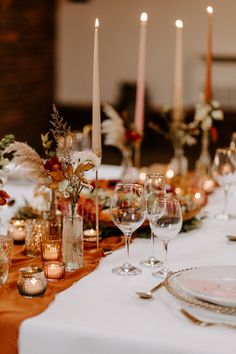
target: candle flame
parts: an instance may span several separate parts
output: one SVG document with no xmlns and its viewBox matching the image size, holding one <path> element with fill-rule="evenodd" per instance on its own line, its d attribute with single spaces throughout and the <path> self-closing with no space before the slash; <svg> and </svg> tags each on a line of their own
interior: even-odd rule
<svg viewBox="0 0 236 354">
<path fill-rule="evenodd" d="M 143 12 L 140 17 L 140 20 L 143 22 L 147 22 L 148 16 L 146 12 Z"/>
<path fill-rule="evenodd" d="M 97 29 L 99 26 L 99 22 L 98 18 L 96 18 L 95 23 L 95 28 Z"/>
<path fill-rule="evenodd" d="M 176 20 L 175 24 L 177 28 L 183 28 L 183 21 L 179 19 L 177 20 Z"/>
<path fill-rule="evenodd" d="M 209 6 L 207 8 L 207 12 L 210 14 L 214 13 L 213 12 L 213 7 Z"/>
</svg>

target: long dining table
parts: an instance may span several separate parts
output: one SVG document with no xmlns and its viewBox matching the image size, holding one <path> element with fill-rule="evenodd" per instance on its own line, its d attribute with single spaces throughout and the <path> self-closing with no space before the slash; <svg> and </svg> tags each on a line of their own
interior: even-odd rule
<svg viewBox="0 0 236 354">
<path fill-rule="evenodd" d="M 18 342 L 18 348 L 19 354 L 94 354 L 121 354 L 194 353 L 198 354 L 215 353 L 236 353 L 235 329 L 227 328 L 222 326 L 202 327 L 195 325 L 181 314 L 180 309 L 183 305 L 163 287 L 155 293 L 152 299 L 145 300 L 138 297 L 136 291 L 150 289 L 161 281 L 153 276 L 153 269 L 142 268 L 142 274 L 135 276 L 117 276 L 112 273 L 112 268 L 121 264 L 125 259 L 125 248 L 123 247 L 102 259 L 98 267 L 91 273 L 57 295 L 55 299 L 44 312 L 34 317 L 23 321 L 20 327 Z M 225 221 L 215 219 L 213 215 L 223 208 L 223 192 L 219 187 L 209 198 L 208 203 L 203 210 L 207 216 L 202 222 L 200 228 L 185 233 L 181 233 L 169 243 L 168 264 L 172 271 L 194 267 L 201 267 L 215 265 L 236 265 L 236 242 L 231 242 L 226 239 L 226 234 L 236 234 L 236 219 Z M 25 183 L 12 180 L 5 188 L 17 201 L 15 208 L 23 203 L 24 198 L 30 199 L 33 194 L 34 185 L 30 182 Z M 149 255 L 151 246 L 149 239 L 136 238 L 131 242 L 130 251 L 131 262 L 136 265 Z M 118 167 L 109 166 L 102 166 L 99 178 L 118 178 L 120 171 Z M 236 215 L 236 189 L 231 190 L 229 204 L 229 210 Z M 156 239 L 155 246 L 158 258 L 163 259 L 163 251 L 161 242 Z M 4 209 L 1 217 L 9 217 L 12 210 Z"/>
</svg>

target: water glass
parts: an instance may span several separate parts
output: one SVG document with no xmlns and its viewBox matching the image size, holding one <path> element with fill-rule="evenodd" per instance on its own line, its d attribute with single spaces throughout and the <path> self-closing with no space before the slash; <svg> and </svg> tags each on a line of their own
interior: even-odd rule
<svg viewBox="0 0 236 354">
<path fill-rule="evenodd" d="M 115 188 L 113 195 L 111 199 L 110 211 L 112 220 L 115 225 L 122 231 L 125 237 L 125 241 L 127 254 L 127 261 L 122 265 L 114 268 L 112 272 L 117 275 L 137 275 L 141 273 L 140 269 L 130 264 L 129 257 L 129 247 L 132 234 L 137 228 L 141 226 L 144 220 L 146 215 L 145 210 L 146 208 L 143 190 L 143 188 L 141 185 L 132 183 L 118 183 Z"/>
<path fill-rule="evenodd" d="M 144 185 L 144 192 L 146 204 L 147 218 L 149 219 L 151 212 L 152 208 L 156 198 L 163 197 L 165 196 L 166 189 L 165 180 L 165 176 L 161 174 L 157 173 L 149 173 L 151 174 L 147 174 L 146 179 Z M 162 266 L 162 262 L 156 258 L 155 253 L 155 246 L 154 248 L 155 238 L 153 233 L 151 230 L 151 252 L 149 258 L 146 259 L 141 261 L 140 264 L 145 267 L 153 268 L 154 267 L 158 267 Z"/>
<path fill-rule="evenodd" d="M 224 191 L 224 207 L 223 212 L 215 215 L 216 219 L 226 220 L 230 219 L 232 215 L 229 215 L 227 210 L 228 198 L 228 194 L 229 188 L 236 180 L 236 167 L 233 154 L 233 150 L 229 148 L 217 148 L 212 166 L 212 175 L 215 180 L 219 185 L 223 187 Z"/>
<path fill-rule="evenodd" d="M 160 271 L 153 273 L 153 276 L 164 279 L 172 272 L 168 269 L 167 265 L 168 245 L 170 240 L 174 238 L 180 232 L 182 225 L 182 213 L 180 204 L 178 200 L 173 198 L 163 197 L 165 198 L 159 198 L 155 200 L 150 216 L 150 224 L 152 231 L 158 239 L 160 239 L 163 243 L 164 248 L 165 252 L 165 257 L 163 267 Z"/>
</svg>

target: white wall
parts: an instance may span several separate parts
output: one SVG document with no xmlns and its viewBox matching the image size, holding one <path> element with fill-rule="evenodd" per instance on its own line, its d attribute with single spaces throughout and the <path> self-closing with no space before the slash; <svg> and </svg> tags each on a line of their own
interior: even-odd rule
<svg viewBox="0 0 236 354">
<path fill-rule="evenodd" d="M 205 54 L 207 38 L 207 23 L 206 6 L 213 5 L 214 11 L 213 49 L 215 54 L 236 56 L 236 0 L 95 0 L 91 0 L 86 4 L 75 3 L 65 0 L 60 0 L 58 9 L 57 26 L 58 35 L 56 64 L 57 70 L 56 101 L 67 104 L 90 104 L 92 95 L 92 66 L 94 21 L 97 16 L 100 21 L 99 38 L 100 56 L 101 100 L 112 103 L 116 101 L 119 91 L 120 82 L 126 81 L 135 82 L 136 78 L 139 31 L 139 19 L 141 12 L 146 11 L 149 16 L 147 39 L 147 84 L 151 99 L 151 103 L 155 106 L 166 104 L 170 105 L 172 100 L 173 72 L 175 29 L 174 23 L 177 18 L 181 18 L 184 22 L 184 100 L 186 106 L 195 103 L 198 99 L 198 94 L 204 85 L 205 67 L 201 58 Z M 231 64 L 223 64 L 215 63 L 213 67 L 213 84 L 218 94 L 222 104 L 236 106 L 236 62 Z"/>
</svg>

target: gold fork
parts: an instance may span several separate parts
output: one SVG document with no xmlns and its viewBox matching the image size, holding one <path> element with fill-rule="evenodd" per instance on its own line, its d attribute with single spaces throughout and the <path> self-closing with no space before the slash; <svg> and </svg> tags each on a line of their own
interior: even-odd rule
<svg viewBox="0 0 236 354">
<path fill-rule="evenodd" d="M 236 329 L 236 324 L 233 324 L 224 322 L 220 322 L 204 321 L 198 318 L 184 309 L 182 309 L 184 308 L 180 309 L 180 312 L 187 318 L 192 322 L 197 325 L 204 327 L 217 326 L 223 326 Z"/>
</svg>

